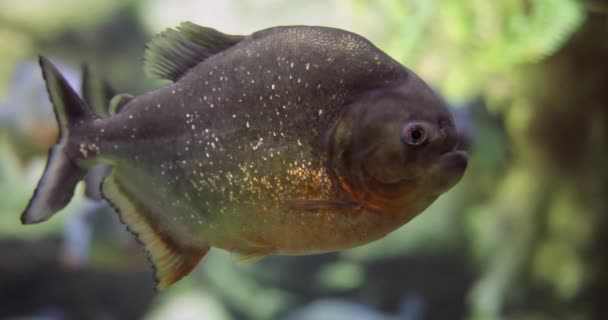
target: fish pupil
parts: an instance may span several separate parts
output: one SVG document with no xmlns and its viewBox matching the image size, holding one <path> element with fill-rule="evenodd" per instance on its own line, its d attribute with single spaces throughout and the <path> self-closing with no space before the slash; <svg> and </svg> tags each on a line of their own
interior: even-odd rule
<svg viewBox="0 0 608 320">
<path fill-rule="evenodd" d="M 421 130 L 417 128 L 415 128 L 410 131 L 410 137 L 414 143 L 418 141 L 422 138 L 423 134 Z"/>
</svg>

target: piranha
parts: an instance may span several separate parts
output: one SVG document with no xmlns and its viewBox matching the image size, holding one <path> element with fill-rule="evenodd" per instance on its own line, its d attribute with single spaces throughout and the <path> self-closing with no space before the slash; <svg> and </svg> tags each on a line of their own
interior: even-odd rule
<svg viewBox="0 0 608 320">
<path fill-rule="evenodd" d="M 379 239 L 414 218 L 461 179 L 467 166 L 467 152 L 457 150 L 458 141 L 453 119 L 444 101 L 418 76 L 359 35 L 334 28 L 306 26 L 274 27 L 245 36 L 224 34 L 216 30 L 187 22 L 158 34 L 146 47 L 144 67 L 149 74 L 172 82 L 158 89 L 135 97 L 125 94 L 96 99 L 108 103 L 105 112 L 80 98 L 48 59 L 40 57 L 40 64 L 60 130 L 58 141 L 50 150 L 45 171 L 21 219 L 25 225 L 46 220 L 69 203 L 76 186 L 92 168 L 107 167 L 98 188 L 146 250 L 154 268 L 157 288 L 166 288 L 189 273 L 212 246 L 236 253 L 243 261 L 252 261 L 268 255 L 306 255 L 346 249 Z"/>
</svg>

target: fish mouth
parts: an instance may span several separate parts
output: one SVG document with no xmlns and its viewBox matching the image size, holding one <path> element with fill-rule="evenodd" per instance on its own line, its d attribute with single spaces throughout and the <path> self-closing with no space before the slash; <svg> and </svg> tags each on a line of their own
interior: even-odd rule
<svg viewBox="0 0 608 320">
<path fill-rule="evenodd" d="M 468 152 L 458 149 L 458 145 L 454 143 L 446 143 L 445 147 L 435 157 L 432 164 L 429 164 L 425 169 L 419 168 L 418 174 L 412 176 L 413 172 L 389 179 L 379 178 L 375 172 L 362 163 L 358 166 L 359 170 L 358 180 L 362 188 L 368 193 L 373 193 L 385 198 L 397 198 L 403 196 L 404 193 L 409 192 L 421 183 L 428 184 L 432 192 L 442 193 L 452 187 L 463 177 L 468 165 Z"/>
<path fill-rule="evenodd" d="M 378 179 L 363 167 L 361 171 L 366 181 L 363 185 L 368 194 L 372 194 L 387 201 L 399 199 L 423 192 L 427 193 L 431 195 L 438 196 L 450 189 L 460 181 L 464 174 L 468 165 L 468 155 L 466 151 L 451 149 L 440 154 L 435 163 L 428 168 L 422 176 L 401 178 L 393 181 L 383 181 Z"/>
<path fill-rule="evenodd" d="M 464 172 L 467 166 L 468 162 L 468 153 L 461 148 L 460 141 L 452 135 L 450 135 L 448 131 L 442 128 L 442 132 L 444 136 L 443 147 L 439 155 L 439 162 L 446 162 L 452 164 L 447 166 L 457 170 L 459 169 Z"/>
<path fill-rule="evenodd" d="M 463 174 L 466 169 L 468 164 L 468 153 L 463 150 L 451 150 L 440 154 L 440 162 L 444 164 L 442 166 L 446 169 L 450 171 L 457 172 L 463 172 Z"/>
<path fill-rule="evenodd" d="M 441 154 L 438 160 L 429 170 L 428 174 L 429 174 L 428 178 L 430 191 L 437 195 L 439 195 L 450 189 L 458 183 L 464 175 L 465 172 L 468 165 L 468 155 L 466 151 L 460 150 L 453 150 Z"/>
</svg>

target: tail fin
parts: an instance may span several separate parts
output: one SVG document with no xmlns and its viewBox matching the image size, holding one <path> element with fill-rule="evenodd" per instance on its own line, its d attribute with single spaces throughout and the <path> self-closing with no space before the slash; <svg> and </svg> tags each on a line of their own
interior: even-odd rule
<svg viewBox="0 0 608 320">
<path fill-rule="evenodd" d="M 85 64 L 81 67 L 82 73 L 82 84 L 81 91 L 83 99 L 92 112 L 101 117 L 107 117 L 114 114 L 110 108 L 110 101 L 117 94 L 113 88 L 104 78 L 100 77 L 97 73 L 93 72 L 89 66 Z M 89 198 L 95 200 L 103 200 L 100 190 L 101 185 L 106 176 L 111 172 L 111 166 L 106 164 L 102 164 L 94 167 L 89 170 L 84 179 L 85 185 L 85 195 Z"/>
<path fill-rule="evenodd" d="M 57 143 L 51 148 L 45 169 L 32 198 L 21 217 L 22 224 L 30 224 L 45 221 L 68 204 L 73 195 L 76 185 L 85 175 L 86 171 L 73 162 L 68 155 L 67 150 L 68 141 L 70 137 L 70 131 L 76 123 L 91 119 L 93 115 L 83 101 L 49 60 L 41 56 L 39 60 L 49 96 L 53 105 L 60 132 Z"/>
</svg>

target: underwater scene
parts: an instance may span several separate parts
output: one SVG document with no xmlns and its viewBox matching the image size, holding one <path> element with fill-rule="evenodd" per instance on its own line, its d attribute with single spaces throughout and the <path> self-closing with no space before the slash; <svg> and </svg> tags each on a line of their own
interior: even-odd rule
<svg viewBox="0 0 608 320">
<path fill-rule="evenodd" d="M 25 0 L 0 3 L 0 319 L 62 320 L 66 319 L 355 320 L 608 320 L 608 66 L 608 0 L 227 0 L 221 1 L 193 0 Z"/>
</svg>

